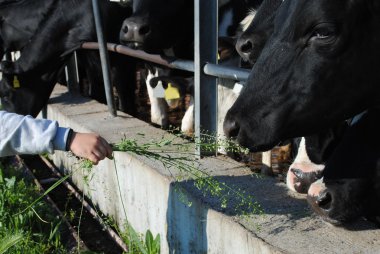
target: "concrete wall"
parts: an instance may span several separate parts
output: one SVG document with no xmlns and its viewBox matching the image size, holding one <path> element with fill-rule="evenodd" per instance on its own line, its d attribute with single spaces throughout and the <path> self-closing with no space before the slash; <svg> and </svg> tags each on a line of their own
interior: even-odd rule
<svg viewBox="0 0 380 254">
<path fill-rule="evenodd" d="M 288 193 L 285 185 L 272 178 L 254 177 L 248 169 L 226 157 L 208 158 L 202 160 L 200 166 L 218 179 L 236 188 L 240 188 L 255 197 L 265 210 L 265 214 L 243 217 L 237 212 L 221 209 L 219 202 L 216 198 L 205 196 L 194 187 L 192 181 L 176 183 L 175 176 L 181 173 L 171 168 L 171 173 L 158 162 L 128 153 L 116 152 L 114 160 L 105 160 L 88 172 L 81 169 L 76 159 L 63 152 L 55 152 L 54 163 L 63 170 L 73 172 L 73 182 L 87 194 L 102 212 L 115 218 L 119 225 L 124 225 L 126 218 L 138 232 L 144 233 L 149 229 L 155 234 L 160 234 L 162 253 L 241 253 L 376 253 L 380 248 L 380 231 L 373 225 L 363 221 L 352 224 L 349 229 L 332 227 L 310 213 L 304 196 Z M 136 138 L 141 143 L 152 139 L 159 140 L 170 135 L 143 122 L 121 113 L 115 118 L 109 116 L 106 106 L 93 101 L 68 95 L 64 87 L 58 86 L 54 91 L 47 112 L 47 118 L 58 120 L 61 126 L 69 126 L 77 131 L 88 132 L 98 132 L 110 142 L 119 142 L 123 137 Z M 192 205 L 188 206 L 183 202 L 175 184 L 182 187 Z M 145 133 L 144 137 L 137 133 Z"/>
</svg>

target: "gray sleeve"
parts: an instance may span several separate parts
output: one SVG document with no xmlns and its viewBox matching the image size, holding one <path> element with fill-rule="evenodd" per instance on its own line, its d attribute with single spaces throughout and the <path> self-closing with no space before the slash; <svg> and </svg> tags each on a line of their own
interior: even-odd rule
<svg viewBox="0 0 380 254">
<path fill-rule="evenodd" d="M 24 116 L 3 111 L 0 111 L 0 156 L 8 156 L 18 154 L 32 154 L 51 153 L 55 150 L 65 150 L 66 142 L 69 129 L 60 127 L 57 122 L 45 119 L 35 119 L 30 116 Z"/>
</svg>

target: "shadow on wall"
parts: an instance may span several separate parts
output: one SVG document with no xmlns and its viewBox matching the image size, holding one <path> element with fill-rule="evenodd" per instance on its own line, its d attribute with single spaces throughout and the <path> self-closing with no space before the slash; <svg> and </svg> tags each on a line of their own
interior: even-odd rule
<svg viewBox="0 0 380 254">
<path fill-rule="evenodd" d="M 167 220 L 168 225 L 167 234 L 167 239 L 169 246 L 170 253 L 184 253 L 182 254 L 191 253 L 207 253 L 207 214 L 208 210 L 206 206 L 202 204 L 201 200 L 195 199 L 189 199 L 188 196 L 184 197 L 185 193 L 181 190 L 183 183 L 172 183 L 170 186 L 168 205 Z M 188 206 L 188 202 L 192 202 L 192 206 Z"/>
<path fill-rule="evenodd" d="M 244 207 L 235 209 L 240 200 L 234 197 L 228 198 L 227 208 L 221 208 L 221 203 L 219 198 L 213 197 L 206 195 L 195 187 L 193 180 L 171 183 L 169 194 L 167 218 L 167 240 L 169 245 L 170 253 L 207 253 L 208 246 L 207 235 L 208 212 L 210 208 L 228 216 L 238 216 L 246 213 Z M 285 185 L 272 178 L 261 176 L 220 176 L 214 178 L 223 183 L 224 182 L 233 188 L 238 187 L 248 195 L 253 196 L 257 202 L 263 209 L 265 214 L 287 215 L 291 219 L 298 220 L 309 216 L 310 212 L 306 200 L 291 197 L 288 193 Z"/>
</svg>

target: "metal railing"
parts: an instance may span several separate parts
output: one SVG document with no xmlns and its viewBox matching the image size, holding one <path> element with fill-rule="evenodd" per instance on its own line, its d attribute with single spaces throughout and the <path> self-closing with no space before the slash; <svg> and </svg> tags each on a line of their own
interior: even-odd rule
<svg viewBox="0 0 380 254">
<path fill-rule="evenodd" d="M 218 0 L 194 0 L 194 25 L 195 29 L 194 40 L 195 45 L 194 52 L 194 61 L 184 60 L 169 57 L 165 58 L 158 55 L 154 55 L 138 50 L 134 50 L 124 46 L 110 43 L 106 44 L 104 40 L 101 18 L 99 10 L 98 0 L 92 0 L 95 21 L 98 40 L 99 43 L 87 42 L 81 46 L 85 49 L 99 49 L 100 53 L 107 101 L 108 107 L 111 115 L 116 116 L 116 112 L 112 92 L 107 50 L 123 54 L 143 60 L 152 62 L 166 67 L 184 70 L 194 72 L 194 90 L 195 106 L 195 136 L 200 137 L 202 132 L 217 133 L 217 78 L 224 78 L 239 81 L 246 81 L 249 75 L 249 71 L 244 69 L 227 67 L 221 66 L 217 64 L 217 51 L 218 47 L 217 43 L 218 31 Z M 197 148 L 196 154 L 200 156 L 210 154 L 210 150 L 204 151 Z"/>
</svg>

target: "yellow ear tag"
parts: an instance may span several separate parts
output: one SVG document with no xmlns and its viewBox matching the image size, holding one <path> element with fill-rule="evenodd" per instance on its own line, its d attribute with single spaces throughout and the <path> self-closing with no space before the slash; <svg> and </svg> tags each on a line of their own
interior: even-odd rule
<svg viewBox="0 0 380 254">
<path fill-rule="evenodd" d="M 180 94 L 178 88 L 173 87 L 171 83 L 168 83 L 168 86 L 166 90 L 165 91 L 165 99 L 168 100 L 178 99 L 180 98 Z"/>
<path fill-rule="evenodd" d="M 220 59 L 220 54 L 218 52 L 217 57 L 218 62 Z"/>
<path fill-rule="evenodd" d="M 16 88 L 20 88 L 20 83 L 17 77 L 18 76 L 14 76 L 13 83 L 13 87 Z"/>
</svg>

